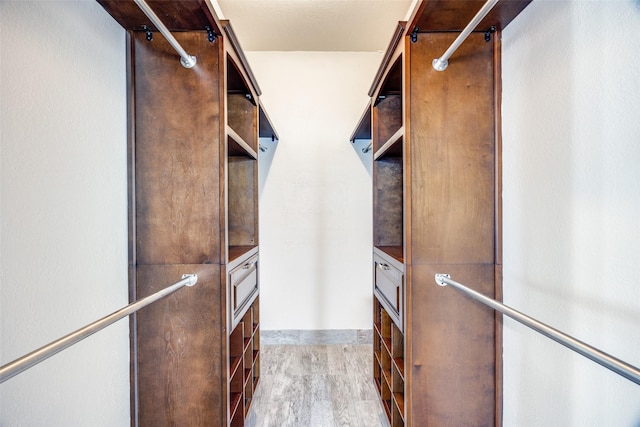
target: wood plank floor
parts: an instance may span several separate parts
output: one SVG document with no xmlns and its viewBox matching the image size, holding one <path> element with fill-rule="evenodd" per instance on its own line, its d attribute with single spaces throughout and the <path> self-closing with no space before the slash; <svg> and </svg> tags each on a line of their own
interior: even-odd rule
<svg viewBox="0 0 640 427">
<path fill-rule="evenodd" d="M 260 379 L 246 422 L 246 427 L 347 427 L 385 427 L 389 426 L 372 380 L 372 344 L 324 344 L 322 345 L 263 345 L 260 354 Z"/>
</svg>

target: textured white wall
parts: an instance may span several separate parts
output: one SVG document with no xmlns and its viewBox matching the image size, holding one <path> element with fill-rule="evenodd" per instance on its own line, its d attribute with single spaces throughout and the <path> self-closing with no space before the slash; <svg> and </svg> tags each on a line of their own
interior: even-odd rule
<svg viewBox="0 0 640 427">
<path fill-rule="evenodd" d="M 248 52 L 247 56 L 264 92 L 262 99 L 280 137 L 271 162 L 261 195 L 260 218 L 261 290 L 261 327 L 266 330 L 282 329 L 371 329 L 372 279 L 372 259 L 371 176 L 348 140 L 368 100 L 367 93 L 381 59 L 381 53 L 327 52 Z"/>
<path fill-rule="evenodd" d="M 504 298 L 506 303 L 634 365 L 640 366 L 640 119 L 640 58 L 639 54 L 640 3 L 636 1 L 535 1 L 503 32 Z M 640 426 L 640 387 L 512 321 L 504 320 L 504 426 Z"/>
<path fill-rule="evenodd" d="M 0 20 L 1 106 L 0 110 L 1 206 L 0 284 L 1 364 L 6 363 L 127 304 L 128 300 L 127 249 L 126 89 L 125 32 L 95 1 L 23 1 L 0 1 Z M 5 426 L 122 426 L 129 424 L 129 376 L 128 323 L 125 319 L 0 385 L 0 425 Z"/>
</svg>

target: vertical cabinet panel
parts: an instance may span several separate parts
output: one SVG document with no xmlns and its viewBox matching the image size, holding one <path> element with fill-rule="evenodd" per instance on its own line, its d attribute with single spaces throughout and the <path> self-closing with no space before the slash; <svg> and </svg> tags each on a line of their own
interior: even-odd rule
<svg viewBox="0 0 640 427">
<path fill-rule="evenodd" d="M 135 340 L 132 344 L 132 362 L 136 376 L 134 383 L 135 390 L 137 418 L 140 425 L 170 425 L 170 420 L 178 420 L 185 425 L 203 426 L 222 423 L 219 406 L 211 403 L 224 401 L 221 387 L 223 362 L 220 350 L 222 339 L 220 280 L 220 265 L 189 265 L 179 264 L 175 265 L 142 265 L 137 268 L 136 289 L 139 299 L 163 289 L 170 281 L 186 272 L 199 274 L 197 286 L 185 288 L 140 310 L 133 323 Z"/>
<path fill-rule="evenodd" d="M 408 183 L 412 191 L 411 201 L 412 235 L 411 243 L 414 263 L 494 263 L 495 205 L 494 201 L 495 165 L 494 150 L 495 140 L 493 43 L 485 42 L 483 34 L 471 34 L 457 52 L 449 67 L 443 72 L 436 71 L 430 65 L 432 58 L 438 57 L 455 40 L 456 34 L 419 34 L 417 43 L 410 44 L 411 79 L 410 84 L 410 108 L 412 112 L 410 124 L 411 139 L 411 173 Z"/>
<path fill-rule="evenodd" d="M 157 36 L 150 42 L 146 40 L 144 32 L 133 32 L 132 37 L 132 81 L 134 133 L 133 137 L 134 151 L 131 177 L 135 184 L 136 257 L 139 264 L 208 263 L 218 262 L 220 249 L 220 227 L 213 226 L 220 222 L 219 201 L 221 189 L 219 170 L 221 148 L 219 141 L 221 121 L 219 84 L 221 47 L 220 42 L 210 43 L 204 33 L 180 33 L 175 36 L 190 52 L 198 57 L 197 70 L 182 67 L 172 49 L 162 37 Z"/>
<path fill-rule="evenodd" d="M 493 310 L 461 295 L 452 289 L 441 288 L 434 283 L 434 274 L 445 271 L 463 283 L 473 283 L 476 290 L 490 297 L 494 296 L 494 269 L 492 264 L 448 265 L 413 265 L 411 274 L 414 285 L 411 310 L 412 338 L 409 369 L 413 384 L 412 420 L 426 420 L 426 425 L 495 425 L 496 362 L 495 315 Z"/>
</svg>

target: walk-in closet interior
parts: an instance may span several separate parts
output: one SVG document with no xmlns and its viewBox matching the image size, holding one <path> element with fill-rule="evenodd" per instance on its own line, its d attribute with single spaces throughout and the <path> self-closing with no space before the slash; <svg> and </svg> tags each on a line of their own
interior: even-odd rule
<svg viewBox="0 0 640 427">
<path fill-rule="evenodd" d="M 590 409 L 599 421 L 618 411 L 616 422 L 640 424 L 636 335 L 640 296 L 620 275 L 599 275 L 593 260 L 603 258 L 602 271 L 633 272 L 640 195 L 635 164 L 639 127 L 626 123 L 638 104 L 640 62 L 613 43 L 640 29 L 638 1 L 548 2 L 541 0 L 66 0 L 57 1 L 0 2 L 2 57 L 2 212 L 0 425 L 82 425 L 280 427 L 536 426 L 557 418 L 558 425 L 579 426 Z M 587 284 L 563 287 L 550 258 L 577 265 L 566 273 L 587 283 L 613 276 L 626 298 L 606 297 Z M 531 309 L 531 313 L 618 355 L 621 360 L 507 306 L 505 301 Z M 73 389 L 108 409 L 102 415 L 76 397 L 77 414 L 59 401 Z M 356 21 L 369 22 L 384 2 L 387 26 L 363 28 Z M 610 319 L 576 326 L 567 320 L 573 312 Z M 329 27 L 314 14 L 337 21 L 348 9 L 353 26 Z M 587 408 L 600 387 L 617 400 Z M 126 307 L 67 336 L 63 333 L 91 320 L 126 303 Z M 570 405 L 571 395 L 555 391 L 560 380 L 568 382 L 582 410 Z M 522 324 L 558 343 L 523 337 Z M 581 153 L 576 131 L 598 155 Z M 588 102 L 597 85 L 608 103 Z M 612 63 L 621 64 L 615 77 L 602 77 Z M 575 362 L 555 347 L 587 356 Z M 69 264 L 53 257 L 69 248 Z M 81 346 L 94 346 L 93 356 L 85 358 Z M 527 245 L 529 241 L 546 244 L 547 251 Z M 96 289 L 119 287 L 117 296 Z M 547 370 L 559 374 L 543 383 Z M 606 31 L 592 25 L 606 19 Z M 72 361 L 56 366 L 62 354 Z M 80 374 L 64 374 L 71 364 Z M 599 333 L 615 327 L 623 333 Z"/>
<path fill-rule="evenodd" d="M 467 38 L 446 70 L 432 67 L 432 60 L 443 54 L 478 11 L 479 2 L 421 1 L 409 22 L 399 22 L 368 94 L 371 98 L 352 138 L 371 138 L 373 158 L 373 233 L 372 376 L 390 426 L 462 424 L 470 420 L 485 425 L 499 424 L 501 398 L 500 323 L 492 310 L 426 284 L 443 268 L 460 280 L 475 282 L 484 295 L 501 296 L 500 196 L 500 71 L 499 33 L 530 1 L 500 1 Z M 258 214 L 258 129 L 275 138 L 276 134 L 260 103 L 261 91 L 229 22 L 222 20 L 201 1 L 149 2 L 157 16 L 162 17 L 179 43 L 197 59 L 197 72 L 176 59 L 171 45 L 152 31 L 153 26 L 135 2 L 98 0 L 127 31 L 130 63 L 130 211 L 131 295 L 134 300 L 151 293 L 160 279 L 187 269 L 197 272 L 200 284 L 192 290 L 137 314 L 131 330 L 133 404 L 138 423 L 145 426 L 204 419 L 213 424 L 243 425 L 260 378 L 260 326 Z"/>
</svg>

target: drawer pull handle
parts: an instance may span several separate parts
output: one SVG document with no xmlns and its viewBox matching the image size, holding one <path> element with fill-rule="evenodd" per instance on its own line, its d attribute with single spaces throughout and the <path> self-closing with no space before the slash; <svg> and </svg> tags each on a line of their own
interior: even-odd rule
<svg viewBox="0 0 640 427">
<path fill-rule="evenodd" d="M 378 265 L 381 269 L 386 271 L 390 270 L 390 268 L 388 264 L 378 264 Z"/>
</svg>

